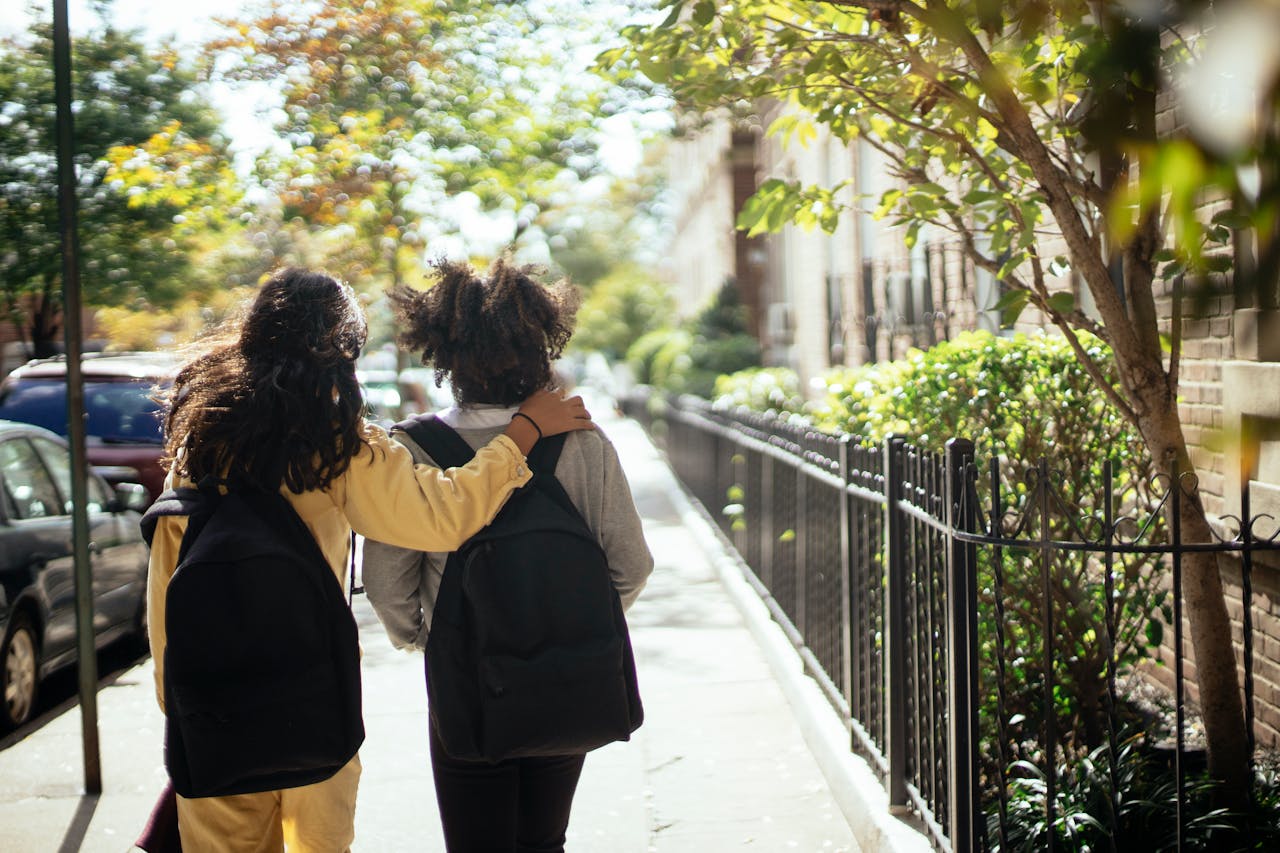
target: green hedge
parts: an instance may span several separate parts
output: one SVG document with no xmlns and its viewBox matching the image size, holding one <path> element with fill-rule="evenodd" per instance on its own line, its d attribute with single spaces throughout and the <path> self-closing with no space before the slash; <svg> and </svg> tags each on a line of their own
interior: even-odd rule
<svg viewBox="0 0 1280 853">
<path fill-rule="evenodd" d="M 794 373 L 778 369 L 745 371 L 718 380 L 716 404 L 801 417 L 826 430 L 852 433 L 876 444 L 895 434 L 922 448 L 940 452 L 948 438 L 963 437 L 974 441 L 980 463 L 994 455 L 1002 461 L 1002 508 L 1008 529 L 1028 512 L 1026 470 L 1045 457 L 1067 510 L 1050 515 L 1050 536 L 1060 539 L 1076 538 L 1072 525 L 1080 524 L 1097 537 L 1103 510 L 1103 461 L 1112 458 L 1116 478 L 1112 509 L 1146 518 L 1156 505 L 1150 490 L 1151 465 L 1137 432 L 1120 416 L 1081 366 L 1064 338 L 1045 335 L 999 337 L 983 332 L 972 332 L 896 361 L 836 370 L 814 383 L 821 391 L 806 404 Z M 1104 641 L 1104 582 L 1101 561 L 1070 552 L 1054 552 L 1050 569 L 1055 598 L 1055 708 L 1067 750 L 1081 755 L 1103 742 L 1106 649 Z M 1009 691 L 1006 712 L 1016 739 L 1014 758 L 1033 758 L 1039 721 L 1043 718 L 1042 581 L 1035 553 L 1006 549 L 1003 564 L 1006 685 Z M 1119 615 L 1118 656 L 1122 668 L 1148 658 L 1170 617 L 1156 557 L 1119 557 L 1113 571 Z M 991 549 L 979 549 L 981 563 L 983 672 L 994 673 L 997 656 Z M 1102 341 L 1085 339 L 1088 352 L 1114 378 L 1112 357 Z M 994 738 L 995 696 L 984 696 L 984 734 Z M 984 469 L 978 478 L 984 508 L 990 511 L 989 479 Z M 1147 536 L 1162 542 L 1164 525 L 1157 517 Z"/>
<path fill-rule="evenodd" d="M 638 382 L 651 385 L 671 393 L 690 393 L 706 398 L 712 396 L 718 377 L 758 365 L 760 361 L 760 345 L 747 331 L 745 309 L 741 306 L 735 285 L 730 281 L 722 286 L 712 301 L 698 315 L 681 327 L 659 329 L 638 338 L 627 351 L 627 360 Z"/>
</svg>

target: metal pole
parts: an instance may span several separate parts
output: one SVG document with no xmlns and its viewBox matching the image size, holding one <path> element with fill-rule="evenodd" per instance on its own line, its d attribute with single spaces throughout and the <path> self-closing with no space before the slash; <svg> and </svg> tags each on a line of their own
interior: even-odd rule
<svg viewBox="0 0 1280 853">
<path fill-rule="evenodd" d="M 1184 638 L 1183 634 L 1182 565 L 1183 545 L 1181 528 L 1182 492 L 1178 461 L 1175 456 L 1171 466 L 1170 477 L 1172 491 L 1172 530 L 1173 542 L 1172 569 L 1174 632 L 1176 732 L 1175 743 L 1176 809 L 1176 853 L 1183 853 L 1185 830 L 1185 784 L 1183 754 L 1185 746 L 1185 680 L 1183 654 Z"/>
<path fill-rule="evenodd" d="M 1107 663 L 1106 675 L 1107 687 L 1107 704 L 1108 772 L 1110 784 L 1109 806 L 1112 829 L 1109 842 L 1112 853 L 1119 853 L 1121 803 L 1123 794 L 1119 777 L 1119 728 L 1117 683 L 1117 643 L 1118 625 L 1114 577 L 1115 554 L 1111 550 L 1116 543 L 1116 524 L 1114 516 L 1115 488 L 1114 467 L 1112 459 L 1106 459 L 1104 463 L 1102 501 L 1104 509 L 1104 528 L 1107 549 L 1104 556 L 1104 578 Z"/>
<path fill-rule="evenodd" d="M 995 612 L 996 662 L 997 731 L 999 763 L 997 792 L 999 803 L 998 839 L 1000 850 L 1010 850 L 1008 836 L 1009 821 L 1008 810 L 1008 772 L 1011 762 L 1009 752 L 1010 733 L 1007 706 L 1005 610 L 1004 549 L 998 545 L 992 549 L 992 595 Z M 988 523 L 991 537 L 1002 538 L 1003 505 L 999 458 L 994 454 L 989 463 L 991 509 Z"/>
<path fill-rule="evenodd" d="M 953 438 L 946 443 L 945 493 L 948 546 L 947 564 L 948 680 L 948 712 L 951 780 L 950 787 L 951 849 L 957 853 L 968 853 L 982 849 L 983 825 L 980 817 L 977 760 L 979 746 L 977 713 L 976 546 L 957 540 L 956 531 L 974 532 L 974 510 L 967 496 L 970 467 L 974 458 L 974 445 L 969 440 Z"/>
<path fill-rule="evenodd" d="M 1242 587 L 1243 623 L 1242 628 L 1244 675 L 1244 698 L 1245 719 L 1249 758 L 1249 770 L 1248 779 L 1250 795 L 1253 794 L 1256 744 L 1254 699 L 1255 693 L 1254 677 L 1253 624 L 1252 613 L 1253 521 L 1251 514 L 1249 477 L 1243 477 L 1241 495 Z"/>
<path fill-rule="evenodd" d="M 905 443 L 903 439 L 891 436 L 884 441 L 886 512 L 885 530 L 887 554 L 886 622 L 884 636 L 886 675 L 886 756 L 888 767 L 887 791 L 891 807 L 907 806 L 906 765 L 908 745 L 906 741 L 906 636 L 905 619 L 906 583 L 904 521 L 899 505 L 903 495 L 902 457 Z"/>
<path fill-rule="evenodd" d="M 53 30 L 59 218 L 62 255 L 64 333 L 67 364 L 67 405 L 71 466 L 73 542 L 79 685 L 86 794 L 98 794 L 102 792 L 97 711 L 97 669 L 87 511 L 87 464 L 85 444 L 84 401 L 81 367 L 81 312 L 75 163 L 73 150 L 74 128 L 71 107 L 72 92 L 70 40 L 66 0 L 53 0 Z"/>
<path fill-rule="evenodd" d="M 1052 554 L 1050 520 L 1050 486 L 1048 461 L 1042 457 L 1039 463 L 1036 492 L 1040 525 L 1040 545 L 1039 552 L 1043 598 L 1042 609 L 1044 676 L 1043 698 L 1044 706 L 1045 804 L 1046 850 L 1050 853 L 1056 851 L 1056 804 L 1057 778 L 1056 774 L 1057 724 L 1054 700 L 1055 625 L 1054 588 L 1052 573 Z"/>
<path fill-rule="evenodd" d="M 807 479 L 803 464 L 797 464 L 795 470 L 796 508 L 795 513 L 795 574 L 794 581 L 795 599 L 794 618 L 796 627 L 804 641 L 806 646 L 810 646 L 807 593 L 809 586 L 808 544 L 810 537 L 809 523 Z M 803 460 L 805 449 L 805 435 L 796 436 L 796 442 L 800 447 L 800 459 Z"/>
<path fill-rule="evenodd" d="M 840 437 L 838 448 L 838 462 L 841 487 L 839 508 L 840 540 L 840 569 L 841 601 L 840 638 L 842 658 L 841 678 L 844 698 L 849 711 L 850 721 L 855 720 L 860 710 L 856 703 L 857 691 L 854 678 L 859 669 L 854 661 L 853 622 L 856 603 L 854 597 L 852 576 L 854 539 L 852 529 L 852 499 L 847 488 L 849 481 L 851 435 L 845 434 Z M 856 750 L 857 746 L 855 737 L 850 743 Z M 852 739 L 852 725 L 849 732 Z"/>
</svg>

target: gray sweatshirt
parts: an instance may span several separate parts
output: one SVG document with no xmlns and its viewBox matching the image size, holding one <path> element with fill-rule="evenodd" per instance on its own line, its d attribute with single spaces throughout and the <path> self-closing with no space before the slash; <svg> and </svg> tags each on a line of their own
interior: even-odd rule
<svg viewBox="0 0 1280 853">
<path fill-rule="evenodd" d="M 555 474 L 605 551 L 613 582 L 626 609 L 636 600 L 653 568 L 653 559 L 643 535 L 641 521 L 615 449 L 602 430 L 569 432 Z M 363 551 L 363 583 L 369 600 L 395 647 L 424 650 L 447 553 L 413 551 L 366 539 Z M 481 447 L 504 430 L 517 408 L 477 406 L 464 408 L 453 407 L 437 414 L 473 448 Z M 404 432 L 396 431 L 392 435 L 409 449 L 416 463 L 438 464 Z"/>
</svg>

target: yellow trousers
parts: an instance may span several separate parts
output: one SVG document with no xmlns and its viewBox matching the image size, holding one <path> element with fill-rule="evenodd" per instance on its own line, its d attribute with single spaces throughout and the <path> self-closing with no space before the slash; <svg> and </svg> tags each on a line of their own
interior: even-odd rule
<svg viewBox="0 0 1280 853">
<path fill-rule="evenodd" d="M 354 816 L 361 765 L 357 756 L 329 780 L 301 787 L 233 796 L 190 799 L 177 796 L 179 828 L 184 853 L 306 853 L 347 853 L 354 838 Z"/>
</svg>

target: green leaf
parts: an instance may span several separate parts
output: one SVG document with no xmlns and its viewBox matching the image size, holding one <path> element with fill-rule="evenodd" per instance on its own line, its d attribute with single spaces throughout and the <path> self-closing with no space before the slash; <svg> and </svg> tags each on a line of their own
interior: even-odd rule
<svg viewBox="0 0 1280 853">
<path fill-rule="evenodd" d="M 1158 620 L 1152 619 L 1147 621 L 1145 633 L 1148 643 L 1151 647 L 1158 647 L 1162 644 L 1164 632 L 1164 623 Z"/>
<path fill-rule="evenodd" d="M 1013 255 L 1002 264 L 997 273 L 997 278 L 1003 280 L 1011 276 L 1023 262 L 1024 257 L 1021 253 Z"/>
<path fill-rule="evenodd" d="M 794 206 L 789 193 L 784 193 L 777 196 L 766 212 L 764 224 L 768 231 L 775 232 L 781 230 L 791 216 L 794 210 Z"/>
<path fill-rule="evenodd" d="M 1030 294 L 1026 289 L 1011 289 L 1002 295 L 993 308 L 1001 312 L 1001 326 L 1012 326 L 1016 321 L 1028 303 Z"/>
<path fill-rule="evenodd" d="M 655 61 L 641 56 L 637 61 L 637 65 L 646 78 L 655 83 L 667 83 L 671 77 L 672 67 L 671 62 Z"/>
<path fill-rule="evenodd" d="M 685 4 L 684 0 L 672 0 L 671 6 L 671 10 L 668 15 L 658 26 L 659 30 L 669 28 L 677 22 L 683 10 Z"/>
<path fill-rule="evenodd" d="M 915 247 L 922 224 L 919 220 L 913 220 L 908 224 L 906 233 L 904 239 L 905 246 L 910 249 Z"/>
<path fill-rule="evenodd" d="M 1252 227 L 1253 223 L 1247 215 L 1236 210 L 1228 209 L 1219 212 L 1214 215 L 1211 220 L 1212 224 L 1225 226 L 1231 229 L 1246 229 Z"/>
<path fill-rule="evenodd" d="M 789 221 L 796 217 L 802 198 L 798 186 L 779 179 L 770 179 L 763 184 L 752 197 L 747 200 L 737 219 L 737 228 L 747 230 L 749 236 L 755 236 L 761 233 L 779 231 Z"/>
<path fill-rule="evenodd" d="M 1073 294 L 1068 292 L 1059 292 L 1051 295 L 1047 301 L 1049 308 L 1062 315 L 1069 315 L 1075 310 L 1075 298 Z"/>
<path fill-rule="evenodd" d="M 716 13 L 716 8 L 715 3 L 710 0 L 702 0 L 695 5 L 692 17 L 694 23 L 704 28 L 714 20 Z"/>
</svg>

